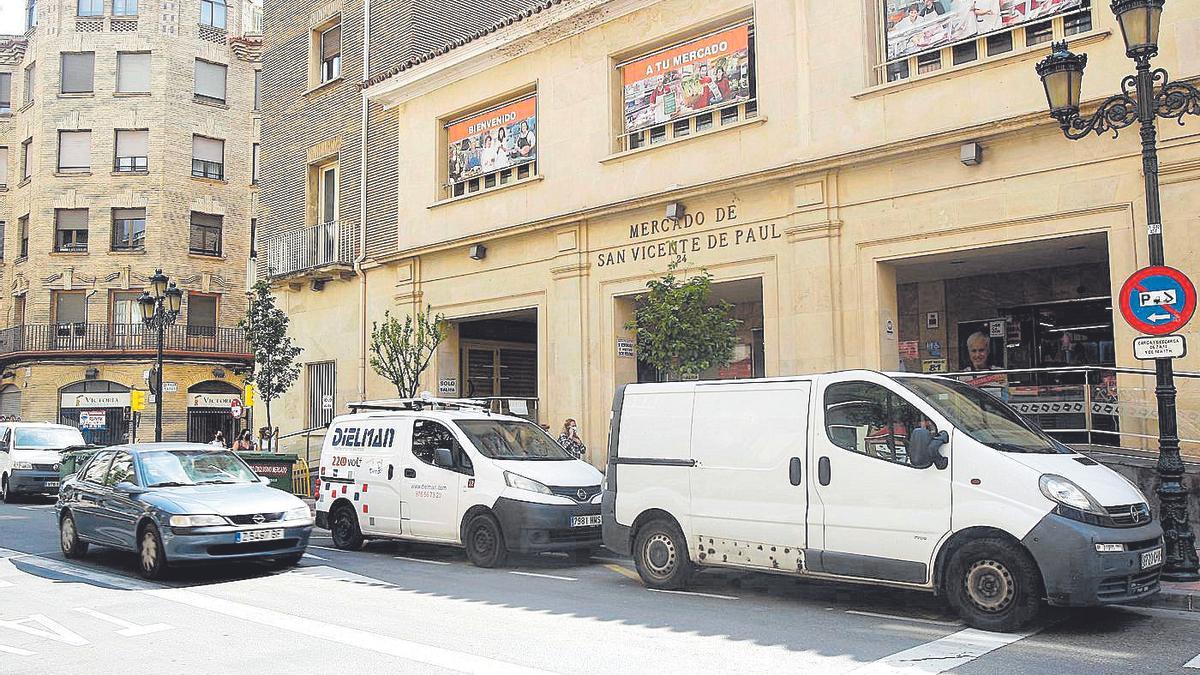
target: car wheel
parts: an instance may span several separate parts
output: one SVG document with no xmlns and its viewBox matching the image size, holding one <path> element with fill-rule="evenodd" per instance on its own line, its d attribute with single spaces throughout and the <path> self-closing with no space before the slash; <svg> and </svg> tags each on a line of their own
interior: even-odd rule
<svg viewBox="0 0 1200 675">
<path fill-rule="evenodd" d="M 364 541 L 355 511 L 351 507 L 343 505 L 337 508 L 330 516 L 330 524 L 331 536 L 336 547 L 343 550 L 356 551 L 362 548 Z"/>
<path fill-rule="evenodd" d="M 498 522 L 492 514 L 480 514 L 471 519 L 465 531 L 466 536 L 464 542 L 468 559 L 476 566 L 484 568 L 491 568 L 503 565 L 507 557 L 507 550 L 502 531 Z"/>
<path fill-rule="evenodd" d="M 968 542 L 955 552 L 950 562 L 945 579 L 947 600 L 967 625 L 977 629 L 996 632 L 1008 632 L 1017 630 L 1029 624 L 1041 610 L 1041 579 L 1036 563 L 1022 547 L 1006 540 L 997 538 L 986 538 Z"/>
<path fill-rule="evenodd" d="M 164 575 L 167 565 L 165 550 L 157 527 L 150 523 L 141 531 L 137 550 L 139 574 L 146 579 L 159 579 Z"/>
<path fill-rule="evenodd" d="M 0 478 L 0 500 L 7 504 L 15 503 L 16 499 L 14 494 L 10 493 L 8 486 L 8 477 L 6 475 Z"/>
<path fill-rule="evenodd" d="M 645 585 L 651 588 L 673 590 L 685 587 L 694 569 L 689 557 L 685 538 L 679 528 L 671 521 L 661 519 L 652 521 L 639 528 L 634 547 L 634 560 L 636 568 Z"/>
<path fill-rule="evenodd" d="M 72 559 L 77 559 L 82 557 L 88 552 L 89 544 L 80 540 L 78 534 L 77 527 L 72 514 L 68 511 L 62 518 L 60 522 L 60 543 L 61 549 L 65 557 Z"/>
</svg>

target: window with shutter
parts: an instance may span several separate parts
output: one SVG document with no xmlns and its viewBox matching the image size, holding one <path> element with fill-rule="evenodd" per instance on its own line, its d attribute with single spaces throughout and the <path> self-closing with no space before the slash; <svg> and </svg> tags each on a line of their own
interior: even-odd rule
<svg viewBox="0 0 1200 675">
<path fill-rule="evenodd" d="M 197 99 L 214 102 L 225 103 L 226 93 L 227 66 L 196 59 L 195 64 L 195 85 L 194 92 Z"/>
<path fill-rule="evenodd" d="M 0 114 L 11 114 L 11 73 L 0 73 Z"/>
<path fill-rule="evenodd" d="M 220 256 L 222 249 L 221 243 L 222 237 L 222 216 L 217 215 L 192 212 L 189 251 L 196 254 Z"/>
<path fill-rule="evenodd" d="M 148 130 L 116 130 L 114 170 L 118 172 L 135 172 L 148 170 Z"/>
<path fill-rule="evenodd" d="M 0 188 L 8 186 L 8 156 L 9 155 L 7 147 L 0 147 Z"/>
<path fill-rule="evenodd" d="M 193 145 L 192 175 L 196 177 L 215 179 L 223 179 L 223 157 L 224 141 L 200 136 L 193 136 Z"/>
<path fill-rule="evenodd" d="M 211 336 L 216 334 L 218 300 L 218 296 L 211 296 L 188 293 L 187 322 L 187 334 L 195 336 Z"/>
<path fill-rule="evenodd" d="M 121 93 L 150 93 L 151 54 L 147 52 L 119 52 L 117 56 L 117 91 Z"/>
<path fill-rule="evenodd" d="M 32 63 L 24 69 L 24 81 L 22 101 L 24 105 L 32 104 L 34 98 L 34 91 L 36 83 L 36 63 Z"/>
<path fill-rule="evenodd" d="M 18 258 L 22 259 L 27 257 L 28 253 L 28 231 L 29 215 L 28 214 L 18 218 L 18 231 L 19 245 Z"/>
<path fill-rule="evenodd" d="M 90 170 L 90 147 L 91 131 L 59 131 L 59 140 L 58 172 L 84 172 Z"/>
<path fill-rule="evenodd" d="M 94 52 L 63 52 L 61 56 L 61 67 L 60 90 L 63 94 L 78 93 L 92 93 L 94 88 L 94 66 L 95 56 Z"/>
<path fill-rule="evenodd" d="M 88 209 L 56 209 L 55 250 L 61 252 L 86 252 L 88 239 Z"/>
<path fill-rule="evenodd" d="M 258 184 L 259 180 L 260 156 L 260 144 L 255 142 L 252 146 L 252 184 Z"/>
<path fill-rule="evenodd" d="M 261 109 L 260 96 L 261 70 L 255 70 L 254 73 L 253 110 L 257 111 Z"/>
<path fill-rule="evenodd" d="M 117 251 L 126 250 L 143 250 L 145 241 L 146 211 L 143 207 L 139 209 L 113 209 L 112 249 Z"/>
<path fill-rule="evenodd" d="M 32 172 L 32 154 L 31 149 L 33 138 L 29 138 L 22 143 L 22 180 L 26 180 L 30 179 Z"/>
<path fill-rule="evenodd" d="M 341 28 L 340 23 L 320 32 L 321 78 L 322 83 L 330 81 L 340 76 L 340 38 Z"/>
</svg>

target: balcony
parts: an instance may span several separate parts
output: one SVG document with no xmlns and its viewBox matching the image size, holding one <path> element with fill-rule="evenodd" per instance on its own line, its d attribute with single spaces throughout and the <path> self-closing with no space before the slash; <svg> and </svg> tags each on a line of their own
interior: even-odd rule
<svg viewBox="0 0 1200 675">
<path fill-rule="evenodd" d="M 27 324 L 0 330 L 0 363 L 33 356 L 45 358 L 63 358 L 83 355 L 120 356 L 152 356 L 157 349 L 156 332 L 140 324 L 115 324 L 73 323 L 69 324 Z M 242 330 L 238 328 L 179 325 L 167 326 L 164 332 L 164 353 L 175 356 L 216 356 L 228 359 L 249 360 L 250 351 Z"/>
<path fill-rule="evenodd" d="M 358 226 L 332 221 L 312 227 L 284 233 L 267 238 L 264 243 L 267 276 L 273 279 L 310 276 L 315 279 L 335 273 L 349 273 L 352 269 L 354 260 L 358 252 Z"/>
</svg>

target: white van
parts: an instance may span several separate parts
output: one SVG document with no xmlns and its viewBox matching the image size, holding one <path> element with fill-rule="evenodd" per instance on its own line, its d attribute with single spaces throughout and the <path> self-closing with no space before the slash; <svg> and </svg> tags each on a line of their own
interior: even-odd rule
<svg viewBox="0 0 1200 675">
<path fill-rule="evenodd" d="M 63 450 L 78 447 L 86 447 L 86 442 L 78 428 L 60 424 L 24 422 L 0 422 L 0 499 L 9 503 L 18 495 L 57 495 L 60 479 L 59 472 Z"/>
<path fill-rule="evenodd" d="M 930 590 L 944 595 L 969 625 L 986 630 L 1015 630 L 1035 618 L 1043 598 L 1055 605 L 1094 605 L 1128 601 L 1157 593 L 1163 557 L 1162 528 L 1153 520 L 1145 496 L 1125 478 L 1047 436 L 995 397 L 955 380 L 931 376 L 851 371 L 793 378 L 630 385 L 616 391 L 609 443 L 610 456 L 603 500 L 604 545 L 632 557 L 644 583 L 655 588 L 682 588 L 695 567 L 729 567 Z"/>
<path fill-rule="evenodd" d="M 501 566 L 509 552 L 565 551 L 584 561 L 601 545 L 600 510 L 600 471 L 566 451 L 540 427 L 520 418 L 494 414 L 463 401 L 425 398 L 361 403 L 350 406 L 360 412 L 334 418 L 321 450 L 316 525 L 330 530 L 336 547 L 348 550 L 359 550 L 365 539 L 386 538 L 463 546 L 471 562 L 482 567 Z"/>
</svg>

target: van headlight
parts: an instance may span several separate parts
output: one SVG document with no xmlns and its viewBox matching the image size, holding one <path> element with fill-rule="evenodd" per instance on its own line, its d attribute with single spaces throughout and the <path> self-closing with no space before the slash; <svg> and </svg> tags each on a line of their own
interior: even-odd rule
<svg viewBox="0 0 1200 675">
<path fill-rule="evenodd" d="M 1094 498 L 1083 489 L 1068 479 L 1054 474 L 1044 474 L 1039 479 L 1039 488 L 1044 496 L 1060 506 L 1055 511 L 1060 515 L 1085 522 L 1095 522 L 1096 518 L 1086 515 L 1097 516 L 1103 518 L 1107 517 L 1107 512 Z"/>
<path fill-rule="evenodd" d="M 284 513 L 284 521 L 303 520 L 309 520 L 311 517 L 311 513 L 307 505 L 302 505 L 302 506 L 294 508 Z"/>
<path fill-rule="evenodd" d="M 229 524 L 223 517 L 216 515 L 175 515 L 170 517 L 169 524 L 172 527 L 179 527 L 183 528 L 194 527 L 200 527 L 221 526 Z"/>
<path fill-rule="evenodd" d="M 545 485 L 535 480 L 506 471 L 504 474 L 505 483 L 510 487 L 544 494 L 553 494 L 553 492 Z"/>
</svg>

